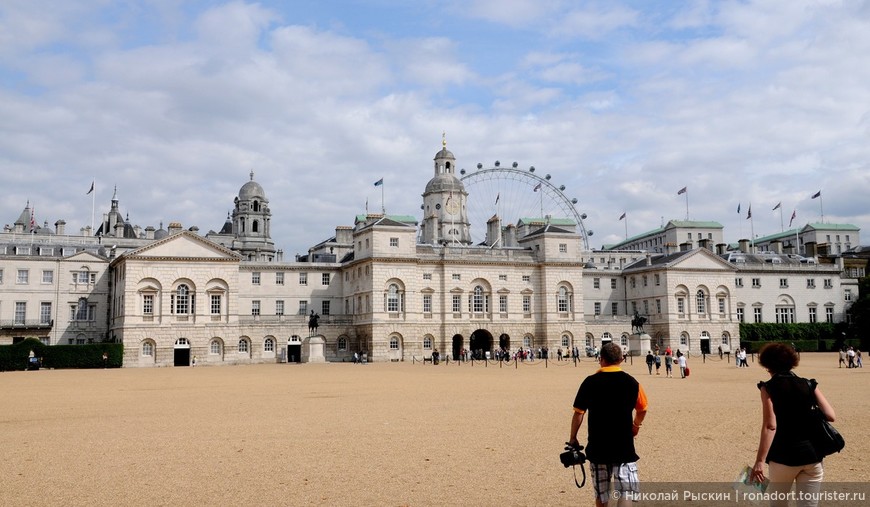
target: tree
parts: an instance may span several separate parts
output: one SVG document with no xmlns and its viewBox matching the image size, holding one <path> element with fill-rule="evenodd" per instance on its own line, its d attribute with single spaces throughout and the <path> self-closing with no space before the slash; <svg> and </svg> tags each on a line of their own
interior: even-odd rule
<svg viewBox="0 0 870 507">
<path fill-rule="evenodd" d="M 860 339 L 862 344 L 862 348 L 866 348 L 870 337 L 870 276 L 866 276 L 859 280 L 859 297 L 852 305 L 848 311 L 851 316 L 851 332 L 853 336 Z"/>
</svg>

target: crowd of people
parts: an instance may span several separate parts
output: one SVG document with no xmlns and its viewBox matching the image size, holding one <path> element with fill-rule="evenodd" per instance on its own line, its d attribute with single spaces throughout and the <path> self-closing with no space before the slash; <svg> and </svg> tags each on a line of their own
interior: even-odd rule
<svg viewBox="0 0 870 507">
<path fill-rule="evenodd" d="M 847 368 L 863 368 L 862 359 L 862 354 L 860 350 L 850 346 L 848 347 L 842 347 L 839 352 L 839 366 L 841 369 L 845 363 Z"/>
</svg>

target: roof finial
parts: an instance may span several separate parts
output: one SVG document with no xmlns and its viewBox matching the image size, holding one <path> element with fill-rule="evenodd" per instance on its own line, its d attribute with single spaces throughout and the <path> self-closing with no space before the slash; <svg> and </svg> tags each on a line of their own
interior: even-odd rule
<svg viewBox="0 0 870 507">
<path fill-rule="evenodd" d="M 250 180 L 253 181 L 254 177 L 254 173 L 253 169 L 251 169 L 250 174 Z"/>
<path fill-rule="evenodd" d="M 442 131 L 442 147 L 445 148 L 446 148 L 446 132 L 444 131 Z"/>
<path fill-rule="evenodd" d="M 112 200 L 117 200 L 117 185 L 115 185 L 114 188 L 113 197 L 112 195 Z"/>
</svg>

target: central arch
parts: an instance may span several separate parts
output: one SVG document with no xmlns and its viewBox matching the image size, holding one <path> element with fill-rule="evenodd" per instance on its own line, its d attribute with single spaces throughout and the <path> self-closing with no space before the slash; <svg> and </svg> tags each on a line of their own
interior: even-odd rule
<svg viewBox="0 0 870 507">
<path fill-rule="evenodd" d="M 487 353 L 492 353 L 493 338 L 492 334 L 486 330 L 482 329 L 478 329 L 471 334 L 470 339 L 470 349 L 476 359 L 484 359 Z"/>
<path fill-rule="evenodd" d="M 462 350 L 464 347 L 464 343 L 462 335 L 457 334 L 452 337 L 452 357 L 457 360 L 460 360 L 462 357 Z"/>
</svg>

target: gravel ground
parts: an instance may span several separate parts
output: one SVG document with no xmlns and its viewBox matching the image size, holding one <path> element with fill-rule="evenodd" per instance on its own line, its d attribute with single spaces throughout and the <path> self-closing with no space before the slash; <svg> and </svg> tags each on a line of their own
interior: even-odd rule
<svg viewBox="0 0 870 507">
<path fill-rule="evenodd" d="M 580 381 L 598 366 L 588 358 L 578 363 L 558 362 L 498 366 L 415 363 L 267 365 L 218 367 L 88 370 L 52 370 L 0 373 L 0 505 L 22 506 L 183 505 L 591 505 L 591 486 L 577 491 L 571 474 L 557 460 L 568 434 L 573 398 Z M 650 401 L 650 410 L 637 441 L 641 482 L 732 482 L 743 465 L 753 462 L 761 421 L 757 382 L 769 376 L 756 364 L 740 369 L 723 361 L 691 358 L 692 375 L 686 379 L 649 375 L 642 360 L 624 366 L 642 382 Z M 845 451 L 826 459 L 826 482 L 870 482 L 869 451 L 864 428 L 870 411 L 866 370 L 838 368 L 836 354 L 804 354 L 798 374 L 816 379 L 838 413 L 836 425 L 848 442 Z"/>
</svg>

